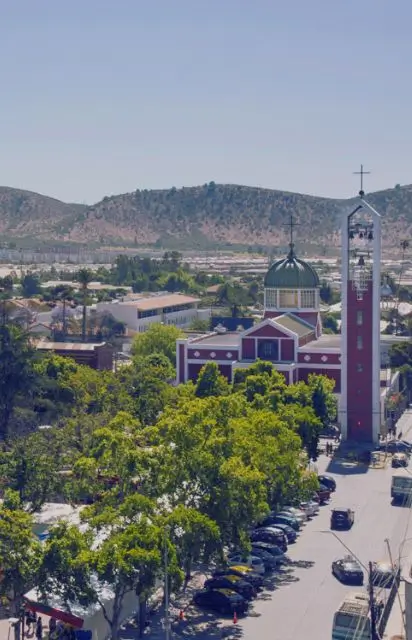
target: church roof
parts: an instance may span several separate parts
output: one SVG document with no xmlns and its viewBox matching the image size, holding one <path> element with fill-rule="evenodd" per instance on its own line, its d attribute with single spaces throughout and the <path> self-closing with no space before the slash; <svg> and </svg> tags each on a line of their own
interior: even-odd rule
<svg viewBox="0 0 412 640">
<path fill-rule="evenodd" d="M 318 275 L 311 265 L 297 257 L 294 251 L 294 246 L 292 242 L 287 257 L 274 263 L 269 269 L 265 277 L 264 284 L 265 288 L 298 289 L 311 289 L 321 286 Z"/>
<path fill-rule="evenodd" d="M 291 314 L 285 314 L 272 319 L 275 323 L 286 328 L 295 333 L 300 337 L 302 337 L 311 333 L 314 331 L 314 327 L 310 325 L 298 317 Z"/>
</svg>

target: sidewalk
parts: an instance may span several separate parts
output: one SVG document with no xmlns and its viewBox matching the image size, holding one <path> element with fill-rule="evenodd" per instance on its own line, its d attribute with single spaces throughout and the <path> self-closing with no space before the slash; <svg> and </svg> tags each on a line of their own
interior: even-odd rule
<svg viewBox="0 0 412 640">
<path fill-rule="evenodd" d="M 383 638 L 385 640 L 391 640 L 394 638 L 405 638 L 403 615 L 403 611 L 405 607 L 405 592 L 404 583 L 402 580 L 399 587 L 399 593 L 401 604 L 400 606 L 398 597 L 396 597 L 388 620 Z"/>
<path fill-rule="evenodd" d="M 171 631 L 170 636 L 171 640 L 176 640 L 182 638 L 195 638 L 199 640 L 220 640 L 224 638 L 228 640 L 234 640 L 239 637 L 240 628 L 233 624 L 232 618 L 218 619 L 215 614 L 203 611 L 193 606 L 192 601 L 194 592 L 202 587 L 205 579 L 205 572 L 194 572 L 193 576 L 186 589 L 175 595 L 171 595 L 170 602 L 170 615 Z M 165 640 L 165 622 L 164 609 L 160 601 L 156 612 L 150 616 L 150 626 L 145 632 L 144 636 L 145 640 Z M 119 638 L 123 640 L 137 640 L 139 636 L 138 626 L 134 620 L 130 620 L 122 626 Z M 179 614 L 182 610 L 184 619 L 179 619 Z"/>
</svg>

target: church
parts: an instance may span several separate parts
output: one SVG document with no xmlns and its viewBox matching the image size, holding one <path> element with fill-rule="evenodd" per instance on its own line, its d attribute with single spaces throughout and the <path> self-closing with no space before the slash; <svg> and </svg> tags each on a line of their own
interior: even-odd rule
<svg viewBox="0 0 412 640">
<path fill-rule="evenodd" d="M 334 380 L 339 407 L 339 419 L 343 440 L 378 442 L 379 434 L 385 432 L 387 423 L 387 400 L 398 391 L 399 374 L 388 369 L 387 356 L 390 346 L 403 338 L 380 334 L 380 216 L 365 200 L 361 190 L 358 206 L 344 215 L 342 227 L 342 334 L 332 335 L 323 333 L 320 309 L 320 279 L 314 268 L 296 254 L 292 234 L 288 254 L 270 267 L 264 279 L 264 319 L 245 330 L 227 331 L 218 327 L 210 333 L 177 340 L 177 379 L 179 383 L 196 379 L 202 367 L 209 361 L 216 362 L 222 374 L 231 381 L 237 368 L 247 368 L 258 359 L 272 362 L 274 367 L 283 374 L 288 384 L 307 380 L 310 374 L 322 374 Z"/>
</svg>

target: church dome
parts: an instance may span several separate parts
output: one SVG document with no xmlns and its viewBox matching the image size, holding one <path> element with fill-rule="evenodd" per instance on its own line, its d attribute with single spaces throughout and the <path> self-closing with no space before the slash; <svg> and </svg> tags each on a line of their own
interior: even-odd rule
<svg viewBox="0 0 412 640">
<path fill-rule="evenodd" d="M 318 275 L 314 269 L 306 262 L 296 257 L 294 250 L 294 246 L 291 242 L 289 252 L 287 257 L 274 263 L 269 269 L 265 277 L 264 284 L 264 288 L 283 289 L 311 289 L 319 287 L 320 283 Z"/>
</svg>

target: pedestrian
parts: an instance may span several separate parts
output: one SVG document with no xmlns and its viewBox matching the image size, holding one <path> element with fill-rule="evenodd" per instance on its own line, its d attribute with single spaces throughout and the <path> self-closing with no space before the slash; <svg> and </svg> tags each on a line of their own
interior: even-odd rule
<svg viewBox="0 0 412 640">
<path fill-rule="evenodd" d="M 56 635 L 57 622 L 55 618 L 51 617 L 49 620 L 49 638 L 53 639 L 57 636 Z"/>
<path fill-rule="evenodd" d="M 36 640 L 42 640 L 43 636 L 43 630 L 42 619 L 40 616 L 37 620 L 36 629 Z"/>
</svg>

